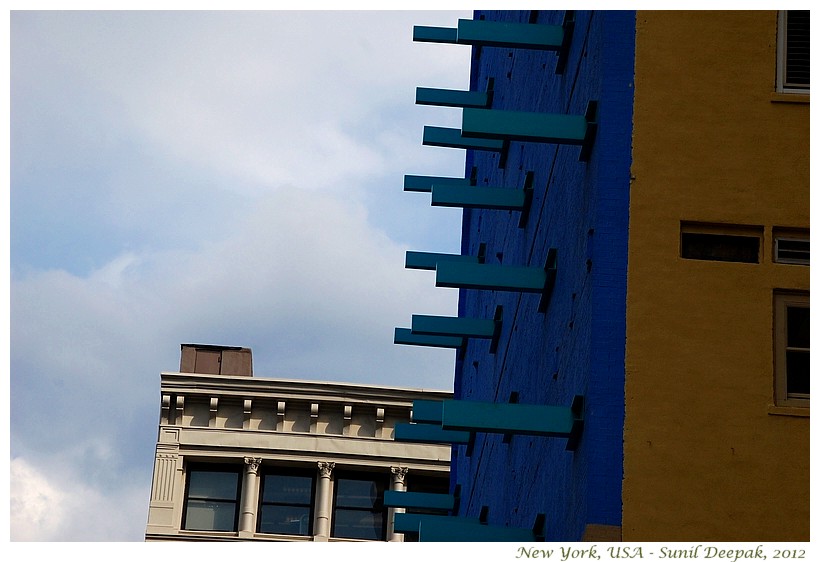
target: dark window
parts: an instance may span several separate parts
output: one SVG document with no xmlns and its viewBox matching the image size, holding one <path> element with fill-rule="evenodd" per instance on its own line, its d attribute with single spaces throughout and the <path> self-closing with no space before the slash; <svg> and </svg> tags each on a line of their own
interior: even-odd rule
<svg viewBox="0 0 820 562">
<path fill-rule="evenodd" d="M 691 259 L 733 262 L 759 263 L 759 249 L 760 241 L 759 237 L 735 235 L 689 232 L 681 232 L 681 257 Z"/>
<path fill-rule="evenodd" d="M 270 533 L 307 536 L 312 534 L 314 493 L 314 479 L 312 475 L 293 471 L 265 472 L 262 477 L 261 488 L 260 508 L 258 518 L 258 531 L 264 533 Z"/>
<path fill-rule="evenodd" d="M 338 477 L 335 483 L 335 497 L 333 519 L 333 536 L 338 537 L 371 540 L 384 540 L 386 529 L 386 519 L 383 501 L 385 486 L 385 481 L 381 479 L 366 479 L 354 477 Z"/>
<path fill-rule="evenodd" d="M 775 350 L 776 404 L 783 406 L 809 406 L 810 392 L 810 311 L 808 294 L 786 293 L 775 295 Z"/>
<path fill-rule="evenodd" d="M 240 483 L 240 469 L 227 466 L 215 466 L 199 465 L 190 468 L 188 474 L 183 528 L 189 530 L 228 531 L 236 531 L 239 505 Z"/>
<path fill-rule="evenodd" d="M 785 65 L 784 88 L 793 88 L 808 89 L 810 81 L 810 16 L 808 10 L 788 10 L 785 15 Z"/>
<path fill-rule="evenodd" d="M 809 307 L 789 306 L 786 309 L 787 322 L 786 331 L 786 361 L 787 397 L 808 397 L 809 393 Z"/>
</svg>

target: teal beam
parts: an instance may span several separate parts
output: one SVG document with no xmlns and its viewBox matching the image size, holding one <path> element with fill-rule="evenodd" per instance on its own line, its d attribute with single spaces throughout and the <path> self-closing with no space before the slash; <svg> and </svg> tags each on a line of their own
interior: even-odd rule
<svg viewBox="0 0 820 562">
<path fill-rule="evenodd" d="M 423 519 L 419 521 L 419 542 L 536 542 L 536 535 L 531 529 L 485 525 L 463 517 L 448 517 L 447 519 L 437 520 Z"/>
<path fill-rule="evenodd" d="M 455 28 L 448 28 L 424 26 L 414 26 L 413 31 L 413 41 L 420 42 L 428 42 L 453 44 L 457 43 L 457 34 L 458 30 Z"/>
<path fill-rule="evenodd" d="M 557 272 L 557 252 L 555 248 L 549 248 L 547 255 L 547 260 L 544 268 L 507 266 L 496 264 L 478 264 L 442 261 L 436 264 L 436 287 L 537 293 L 541 294 L 538 311 L 545 312 L 553 289 Z"/>
<path fill-rule="evenodd" d="M 499 139 L 579 145 L 583 143 L 586 134 L 587 122 L 584 116 L 496 110 L 497 109 L 483 109 L 465 108 L 462 113 L 462 136 L 472 138 Z"/>
<path fill-rule="evenodd" d="M 405 268 L 411 269 L 428 270 L 435 270 L 437 262 L 444 261 L 450 261 L 466 263 L 481 263 L 481 257 L 477 256 L 437 253 L 426 252 L 406 251 Z"/>
<path fill-rule="evenodd" d="M 424 126 L 422 144 L 426 146 L 432 146 L 452 148 L 459 148 L 492 151 L 499 152 L 504 152 L 506 147 L 505 141 L 501 140 L 486 138 L 466 138 L 462 136 L 462 131 L 458 129 L 428 126 Z M 488 110 L 464 109 L 463 111 L 492 111 Z"/>
<path fill-rule="evenodd" d="M 507 266 L 498 264 L 474 264 L 442 261 L 438 263 L 436 269 L 436 286 L 441 287 L 488 290 L 542 293 L 546 287 L 548 274 L 544 268 Z"/>
<path fill-rule="evenodd" d="M 487 187 L 470 187 L 439 185 L 434 185 L 432 191 L 432 206 L 447 207 L 476 208 L 496 210 L 524 211 L 532 197 L 528 197 L 524 190 Z"/>
<path fill-rule="evenodd" d="M 562 26 L 558 25 L 528 24 L 479 20 L 459 19 L 456 36 L 457 43 L 479 46 L 532 49 L 554 51 L 560 51 L 564 43 L 564 30 Z"/>
<path fill-rule="evenodd" d="M 394 337 L 394 344 L 457 349 L 463 348 L 464 343 L 464 339 L 460 337 L 455 337 L 415 334 L 407 328 L 395 328 Z"/>
<path fill-rule="evenodd" d="M 423 509 L 449 511 L 454 510 L 456 501 L 455 495 L 449 494 L 412 492 L 388 490 L 384 492 L 384 506 L 398 508 Z"/>
<path fill-rule="evenodd" d="M 483 319 L 459 317 L 453 317 L 422 315 L 412 315 L 411 331 L 415 334 L 450 336 L 455 336 L 469 338 L 479 338 L 492 339 L 496 335 L 498 321 L 491 319 Z"/>
<path fill-rule="evenodd" d="M 412 315 L 411 330 L 414 334 L 438 336 L 453 336 L 467 338 L 491 339 L 489 351 L 493 355 L 496 351 L 502 325 L 503 311 L 501 306 L 497 304 L 494 319 L 482 319 L 458 317 L 450 317 L 419 315 Z"/>
<path fill-rule="evenodd" d="M 486 108 L 490 107 L 492 94 L 488 92 L 468 91 L 430 88 L 416 87 L 416 104 L 423 105 L 450 107 L 459 107 Z"/>
<path fill-rule="evenodd" d="M 417 192 L 432 192 L 432 185 L 450 185 L 467 186 L 472 185 L 473 180 L 469 178 L 460 178 L 432 176 L 410 175 L 404 175 L 404 191 Z"/>
<path fill-rule="evenodd" d="M 442 420 L 442 414 L 443 408 L 441 400 L 414 400 L 412 408 L 412 420 L 417 423 L 431 423 L 440 425 Z"/>
<path fill-rule="evenodd" d="M 471 441 L 471 434 L 468 432 L 443 430 L 440 425 L 421 423 L 396 423 L 394 430 L 394 440 L 401 442 L 409 442 L 420 443 L 468 445 Z"/>
<path fill-rule="evenodd" d="M 532 49 L 554 51 L 560 51 L 564 43 L 564 30 L 562 26 L 556 25 L 529 24 L 476 20 L 458 19 L 457 28 L 449 28 L 418 26 L 414 26 L 413 33 L 413 40 L 417 42 L 428 42 L 482 46 Z"/>
<path fill-rule="evenodd" d="M 533 142 L 578 145 L 582 147 L 579 159 L 584 161 L 588 159 L 597 131 L 597 101 L 590 101 L 587 111 L 583 116 L 468 108 L 462 109 L 462 121 L 461 134 L 464 138 L 485 140 Z"/>
<path fill-rule="evenodd" d="M 422 522 L 425 521 L 432 525 L 442 523 L 446 521 L 456 520 L 478 526 L 481 525 L 479 518 L 456 517 L 445 515 L 422 514 L 408 513 L 396 513 L 394 516 L 394 531 L 404 533 L 418 533 Z"/>
<path fill-rule="evenodd" d="M 494 433 L 551 437 L 568 437 L 567 450 L 575 450 L 583 427 L 583 396 L 576 396 L 571 407 L 501 403 L 492 403 L 452 400 L 445 400 L 442 405 L 442 430 Z"/>
</svg>

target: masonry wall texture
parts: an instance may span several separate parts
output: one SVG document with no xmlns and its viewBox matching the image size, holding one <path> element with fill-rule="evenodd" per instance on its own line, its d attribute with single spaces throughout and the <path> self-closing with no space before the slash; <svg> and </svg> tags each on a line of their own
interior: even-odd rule
<svg viewBox="0 0 820 562">
<path fill-rule="evenodd" d="M 588 524 L 621 526 L 623 462 L 625 305 L 635 37 L 635 12 L 607 12 L 577 12 L 573 39 L 565 72 L 555 74 L 556 53 L 494 47 L 473 48 L 470 90 L 484 90 L 493 79 L 493 109 L 583 115 L 590 100 L 598 100 L 599 131 L 589 161 L 579 162 L 579 146 L 512 142 L 503 168 L 498 153 L 467 151 L 466 174 L 477 168 L 477 185 L 521 189 L 527 171 L 534 172 L 533 201 L 525 228 L 519 228 L 519 212 L 487 210 L 464 210 L 462 254 L 476 255 L 481 243 L 486 244 L 486 263 L 544 268 L 549 247 L 557 249 L 557 277 L 546 313 L 538 313 L 539 294 L 461 290 L 458 316 L 492 318 L 497 305 L 503 306 L 502 331 L 495 354 L 490 354 L 487 340 L 471 340 L 456 365 L 455 398 L 506 403 L 515 392 L 520 403 L 569 406 L 576 395 L 585 395 L 585 430 L 577 451 L 566 451 L 566 439 L 515 436 L 506 444 L 500 435 L 478 434 L 470 457 L 463 446 L 455 447 L 451 482 L 461 486 L 461 515 L 476 516 L 487 505 L 489 524 L 531 528 L 538 513 L 546 515 L 546 540 L 580 540 Z M 561 25 L 564 12 L 477 11 L 474 18 Z"/>
</svg>

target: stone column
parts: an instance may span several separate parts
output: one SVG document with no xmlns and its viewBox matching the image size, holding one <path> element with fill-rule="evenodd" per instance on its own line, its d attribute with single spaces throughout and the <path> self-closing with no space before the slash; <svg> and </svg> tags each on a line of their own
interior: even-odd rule
<svg viewBox="0 0 820 562">
<path fill-rule="evenodd" d="M 255 523 L 258 494 L 258 470 L 262 462 L 262 458 L 248 457 L 244 457 L 245 469 L 242 488 L 242 494 L 240 506 L 240 510 L 239 533 L 240 537 L 248 537 L 253 536 L 255 529 Z"/>
<path fill-rule="evenodd" d="M 391 483 L 391 491 L 406 491 L 405 479 L 409 469 L 406 467 L 391 467 L 392 478 Z M 394 517 L 395 513 L 405 513 L 405 508 L 388 508 L 388 528 L 387 537 L 389 542 L 402 542 L 404 538 L 403 534 L 394 532 Z"/>
<path fill-rule="evenodd" d="M 318 464 L 318 479 L 316 499 L 316 510 L 314 530 L 315 541 L 327 541 L 330 533 L 330 514 L 332 501 L 331 482 L 331 478 L 332 472 L 335 467 L 335 462 L 326 462 L 320 461 Z"/>
</svg>

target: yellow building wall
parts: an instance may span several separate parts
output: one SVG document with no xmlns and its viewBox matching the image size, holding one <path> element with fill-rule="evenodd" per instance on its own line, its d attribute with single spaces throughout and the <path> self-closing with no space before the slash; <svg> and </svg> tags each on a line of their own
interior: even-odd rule
<svg viewBox="0 0 820 562">
<path fill-rule="evenodd" d="M 809 540 L 809 418 L 773 408 L 773 290 L 809 288 L 809 267 L 772 263 L 772 227 L 809 227 L 809 97 L 775 95 L 777 13 L 773 11 L 733 12 L 638 12 L 637 16 L 633 153 L 627 301 L 626 398 L 622 537 L 624 541 L 729 541 Z M 758 264 L 689 260 L 680 258 L 681 221 L 762 226 L 761 260 Z"/>
</svg>

